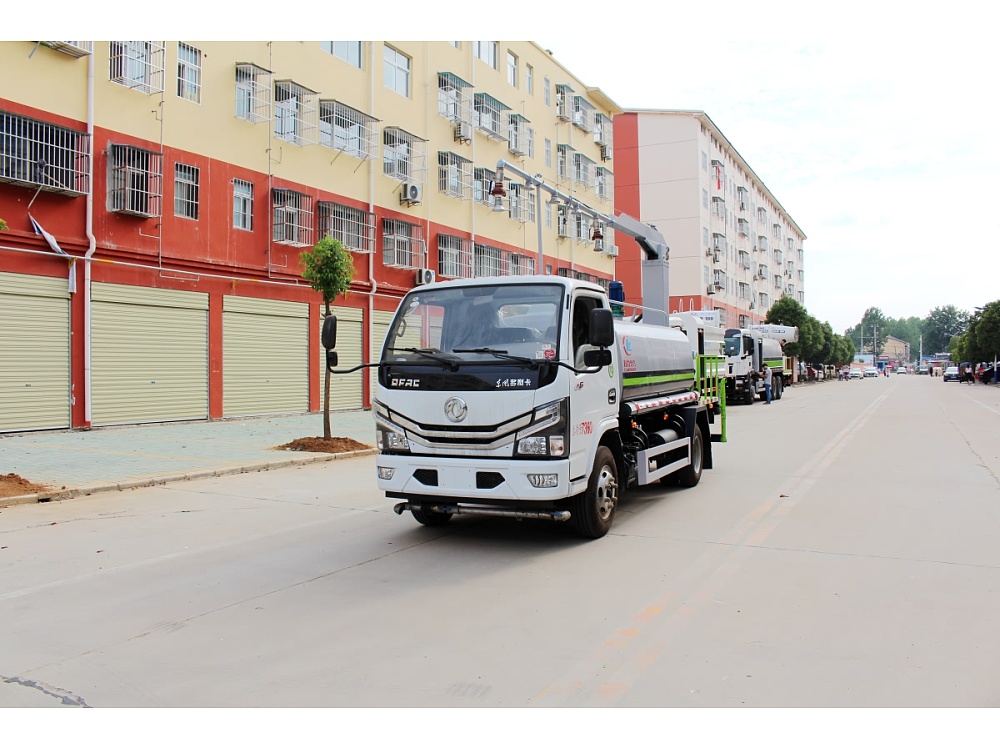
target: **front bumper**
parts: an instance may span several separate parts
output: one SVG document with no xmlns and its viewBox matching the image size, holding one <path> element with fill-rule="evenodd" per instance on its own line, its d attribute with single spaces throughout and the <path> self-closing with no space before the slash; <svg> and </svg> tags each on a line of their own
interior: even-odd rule
<svg viewBox="0 0 1000 750">
<path fill-rule="evenodd" d="M 443 499 L 447 498 L 483 505 L 510 503 L 550 503 L 570 497 L 585 489 L 585 478 L 570 483 L 570 460 L 494 460 L 390 454 L 378 454 L 376 462 L 377 470 L 392 469 L 392 479 L 377 478 L 378 487 L 392 497 Z M 537 487 L 528 480 L 531 474 L 553 475 L 553 486 Z"/>
</svg>

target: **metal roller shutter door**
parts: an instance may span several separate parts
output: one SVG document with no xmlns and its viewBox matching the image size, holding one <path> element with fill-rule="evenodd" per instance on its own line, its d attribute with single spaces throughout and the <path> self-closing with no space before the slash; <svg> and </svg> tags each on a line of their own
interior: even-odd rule
<svg viewBox="0 0 1000 750">
<path fill-rule="evenodd" d="M 337 315 L 337 337 L 338 369 L 347 369 L 363 363 L 363 312 L 359 309 L 343 307 L 331 307 L 332 314 Z M 364 370 L 359 370 L 353 373 L 342 375 L 331 374 L 330 409 L 363 409 L 363 386 Z M 320 407 L 322 408 L 323 387 L 326 368 L 326 350 L 320 346 Z"/>
<path fill-rule="evenodd" d="M 92 284 L 92 422 L 96 425 L 123 424 L 208 418 L 208 295 L 204 293 L 160 289 L 97 282 Z"/>
<path fill-rule="evenodd" d="M 309 352 L 309 305 L 305 303 L 226 296 L 223 307 L 223 416 L 246 416 L 294 412 L 307 412 L 309 407 Z"/>
<path fill-rule="evenodd" d="M 0 432 L 65 428 L 70 425 L 70 320 L 69 295 L 66 278 L 0 273 Z"/>
</svg>

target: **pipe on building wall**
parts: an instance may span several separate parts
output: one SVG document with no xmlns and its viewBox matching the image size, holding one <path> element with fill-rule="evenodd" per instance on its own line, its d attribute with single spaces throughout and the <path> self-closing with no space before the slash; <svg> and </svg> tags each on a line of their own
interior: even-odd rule
<svg viewBox="0 0 1000 750">
<path fill-rule="evenodd" d="M 91 176 L 90 188 L 86 197 L 86 209 L 85 228 L 88 244 L 84 265 L 83 300 L 84 315 L 83 328 L 83 337 L 84 359 L 83 364 L 84 416 L 85 426 L 89 427 L 92 420 L 92 351 L 91 320 L 92 312 L 91 279 L 92 259 L 96 251 L 96 238 L 93 231 L 94 185 L 95 161 L 94 134 L 95 62 L 93 53 L 87 56 L 87 127 Z M 70 413 L 72 422 L 72 403 Z"/>
</svg>

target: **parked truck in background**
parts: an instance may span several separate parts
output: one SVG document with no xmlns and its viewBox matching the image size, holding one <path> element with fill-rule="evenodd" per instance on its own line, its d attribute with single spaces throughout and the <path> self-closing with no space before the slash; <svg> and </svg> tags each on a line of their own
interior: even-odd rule
<svg viewBox="0 0 1000 750">
<path fill-rule="evenodd" d="M 643 265 L 643 298 L 653 302 L 640 323 L 614 316 L 609 296 L 600 285 L 558 276 L 514 276 L 443 281 L 417 287 L 404 296 L 387 333 L 379 362 L 359 366 L 378 368 L 372 408 L 376 427 L 378 486 L 397 502 L 395 512 L 409 511 L 419 523 L 435 527 L 463 514 L 571 522 L 581 535 L 595 539 L 609 532 L 625 488 L 659 482 L 693 488 L 713 463 L 712 443 L 722 438 L 711 431 L 717 416 L 724 415 L 724 401 L 704 403 L 695 387 L 700 366 L 685 334 L 669 326 L 667 245 L 656 229 L 625 216 L 595 216 L 634 237 L 647 255 Z M 324 321 L 323 338 L 329 369 L 337 373 L 336 318 Z"/>
<path fill-rule="evenodd" d="M 727 361 L 726 397 L 729 402 L 738 401 L 745 404 L 752 404 L 758 394 L 763 397 L 766 389 L 760 374 L 765 363 L 775 372 L 784 373 L 784 359 L 780 342 L 756 330 L 750 329 L 730 328 L 725 331 L 725 350 Z M 781 377 L 772 377 L 772 398 L 776 400 L 782 397 L 785 382 L 783 373 Z"/>
</svg>

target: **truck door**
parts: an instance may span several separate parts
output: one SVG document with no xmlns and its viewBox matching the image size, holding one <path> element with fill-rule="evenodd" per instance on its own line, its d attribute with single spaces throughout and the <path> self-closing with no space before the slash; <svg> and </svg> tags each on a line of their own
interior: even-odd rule
<svg viewBox="0 0 1000 750">
<path fill-rule="evenodd" d="M 617 388 L 617 373 L 613 381 L 608 367 L 602 367 L 598 372 L 574 374 L 570 400 L 570 438 L 571 476 L 579 476 L 589 471 L 595 432 L 608 414 L 617 415 L 621 394 L 617 392 L 614 404 L 609 402 L 609 389 Z M 573 299 L 571 319 L 571 354 L 574 368 L 584 369 L 583 356 L 585 351 L 596 348 L 589 344 L 590 312 L 595 308 L 604 306 L 602 298 L 591 293 L 581 292 Z M 616 345 L 613 350 L 612 369 L 621 365 Z"/>
</svg>

